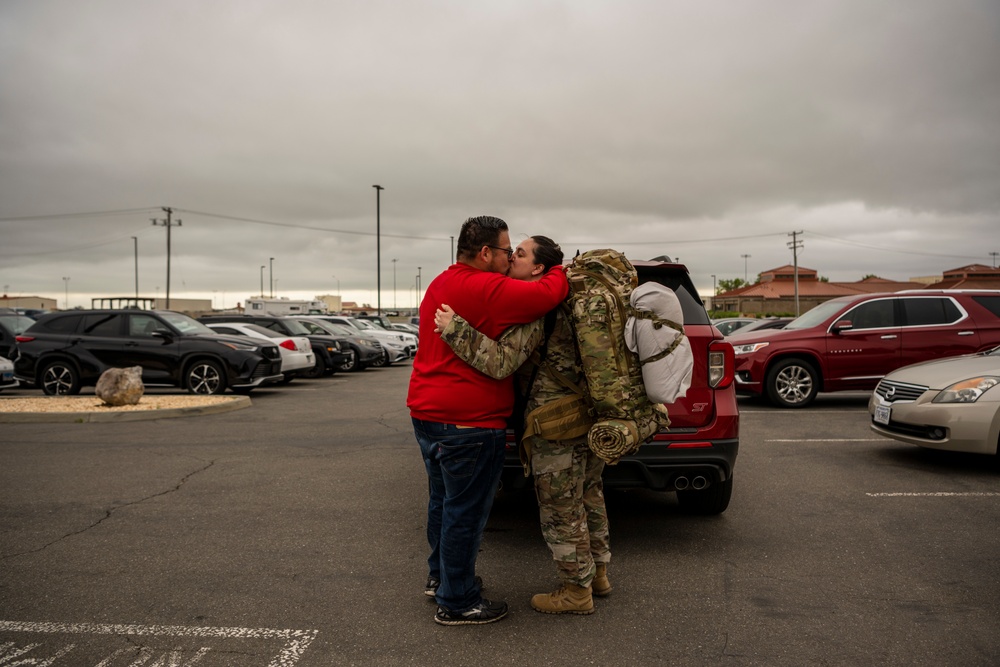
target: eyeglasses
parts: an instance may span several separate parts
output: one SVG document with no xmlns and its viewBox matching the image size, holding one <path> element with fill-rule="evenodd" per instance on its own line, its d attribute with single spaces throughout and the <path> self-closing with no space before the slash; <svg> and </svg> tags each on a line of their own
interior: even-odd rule
<svg viewBox="0 0 1000 667">
<path fill-rule="evenodd" d="M 494 249 L 499 250 L 507 254 L 508 261 L 510 261 L 515 253 L 515 249 L 511 248 L 505 248 L 489 245 L 485 246 Z"/>
</svg>

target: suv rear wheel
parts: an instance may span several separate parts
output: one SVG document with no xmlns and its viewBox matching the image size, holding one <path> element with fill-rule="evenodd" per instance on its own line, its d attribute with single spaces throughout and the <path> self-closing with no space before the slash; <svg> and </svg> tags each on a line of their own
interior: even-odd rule
<svg viewBox="0 0 1000 667">
<path fill-rule="evenodd" d="M 78 395 L 81 387 L 79 374 L 73 364 L 59 359 L 50 363 L 45 366 L 40 376 L 42 389 L 45 395 Z"/>
<path fill-rule="evenodd" d="M 223 369 L 217 362 L 210 360 L 200 360 L 193 363 L 187 370 L 185 374 L 185 385 L 190 393 L 208 395 L 222 394 L 226 388 L 226 383 Z"/>
<path fill-rule="evenodd" d="M 812 402 L 818 392 L 819 382 L 819 376 L 813 365 L 805 360 L 796 358 L 780 360 L 767 372 L 766 389 L 770 401 L 778 407 L 791 408 L 797 408 L 804 407 Z"/>
</svg>

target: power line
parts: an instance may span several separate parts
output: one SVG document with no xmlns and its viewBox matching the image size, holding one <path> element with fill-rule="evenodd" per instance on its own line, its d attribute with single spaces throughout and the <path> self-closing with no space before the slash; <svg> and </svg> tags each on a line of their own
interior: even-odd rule
<svg viewBox="0 0 1000 667">
<path fill-rule="evenodd" d="M 946 254 L 904 250 L 897 248 L 886 246 L 881 246 L 853 241 L 810 231 L 808 234 L 843 244 L 874 250 L 924 256 L 966 259 L 980 259 L 979 257 L 960 255 Z"/>
<path fill-rule="evenodd" d="M 144 208 L 111 210 L 113 211 L 85 212 L 56 214 L 0 218 L 0 222 L 11 222 L 41 220 L 53 220 L 69 218 L 90 217 L 100 216 L 121 215 L 140 213 L 146 213 L 160 209 L 157 207 L 146 207 Z"/>
</svg>

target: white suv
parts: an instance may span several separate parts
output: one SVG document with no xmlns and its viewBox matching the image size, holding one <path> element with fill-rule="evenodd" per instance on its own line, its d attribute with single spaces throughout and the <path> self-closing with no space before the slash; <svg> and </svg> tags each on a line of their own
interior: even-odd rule
<svg viewBox="0 0 1000 667">
<path fill-rule="evenodd" d="M 314 315 L 314 318 L 349 326 L 363 333 L 377 337 L 389 355 L 388 362 L 390 363 L 411 358 L 415 355 L 417 347 L 417 337 L 411 334 L 397 331 L 388 331 L 371 322 L 348 316 Z"/>
</svg>

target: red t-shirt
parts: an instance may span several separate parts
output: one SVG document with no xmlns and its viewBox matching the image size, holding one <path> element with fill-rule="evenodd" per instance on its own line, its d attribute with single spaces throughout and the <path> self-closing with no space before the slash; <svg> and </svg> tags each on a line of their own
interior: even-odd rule
<svg viewBox="0 0 1000 667">
<path fill-rule="evenodd" d="M 413 364 L 407 400 L 413 418 L 434 422 L 488 428 L 503 428 L 513 409 L 513 375 L 499 381 L 479 372 L 458 358 L 434 330 L 435 311 L 442 304 L 447 304 L 479 331 L 495 340 L 509 327 L 534 321 L 559 304 L 568 295 L 568 283 L 561 266 L 552 268 L 538 281 L 530 282 L 511 279 L 502 274 L 484 271 L 463 263 L 455 263 L 430 283 L 420 306 L 420 344 Z"/>
</svg>

